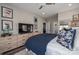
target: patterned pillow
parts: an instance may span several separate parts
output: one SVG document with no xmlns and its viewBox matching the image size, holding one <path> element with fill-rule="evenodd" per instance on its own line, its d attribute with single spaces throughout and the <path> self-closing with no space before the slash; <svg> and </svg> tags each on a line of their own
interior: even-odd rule
<svg viewBox="0 0 79 59">
<path fill-rule="evenodd" d="M 65 31 L 60 31 L 58 37 L 57 42 L 61 44 L 63 46 L 69 49 L 70 50 L 74 49 L 73 48 L 74 40 L 76 32 L 76 30 L 74 29 L 72 29 L 67 31 L 63 30 Z"/>
</svg>

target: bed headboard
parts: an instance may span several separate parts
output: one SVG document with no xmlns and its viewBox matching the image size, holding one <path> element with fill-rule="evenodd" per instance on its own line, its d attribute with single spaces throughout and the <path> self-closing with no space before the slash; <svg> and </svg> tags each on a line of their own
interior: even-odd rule
<svg viewBox="0 0 79 59">
<path fill-rule="evenodd" d="M 78 50 L 79 52 L 79 27 L 72 27 L 72 29 L 76 29 L 76 34 L 74 42 L 74 50 Z"/>
</svg>

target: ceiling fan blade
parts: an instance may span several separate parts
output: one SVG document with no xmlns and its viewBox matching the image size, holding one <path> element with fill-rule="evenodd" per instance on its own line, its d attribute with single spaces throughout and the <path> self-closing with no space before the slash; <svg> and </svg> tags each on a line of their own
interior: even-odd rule
<svg viewBox="0 0 79 59">
<path fill-rule="evenodd" d="M 55 3 L 45 3 L 45 5 L 41 5 L 39 8 L 39 10 L 46 6 L 47 5 L 55 5 Z"/>
<path fill-rule="evenodd" d="M 43 8 L 43 5 L 42 5 L 38 8 L 41 9 Z"/>
</svg>

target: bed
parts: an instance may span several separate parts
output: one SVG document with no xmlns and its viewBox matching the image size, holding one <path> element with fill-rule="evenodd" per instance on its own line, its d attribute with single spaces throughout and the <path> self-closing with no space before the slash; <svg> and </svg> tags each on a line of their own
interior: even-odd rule
<svg viewBox="0 0 79 59">
<path fill-rule="evenodd" d="M 79 36 L 79 27 L 75 27 L 72 29 L 76 29 L 76 33 L 75 37 L 74 46 L 73 50 L 70 50 L 64 47 L 58 43 L 56 41 L 58 36 L 56 35 L 51 39 L 53 40 L 50 39 L 46 45 L 46 49 L 45 47 L 46 51 L 45 49 L 44 54 L 38 54 L 37 55 L 44 55 L 45 54 L 46 55 L 79 55 L 79 38 L 78 40 Z M 29 51 L 28 53 L 35 55 L 36 55 L 36 54 L 37 53 L 33 51 L 26 48 L 26 51 L 30 50 Z M 35 46 L 34 48 L 36 48 Z M 54 35 L 54 34 L 53 33 L 53 35 Z"/>
</svg>

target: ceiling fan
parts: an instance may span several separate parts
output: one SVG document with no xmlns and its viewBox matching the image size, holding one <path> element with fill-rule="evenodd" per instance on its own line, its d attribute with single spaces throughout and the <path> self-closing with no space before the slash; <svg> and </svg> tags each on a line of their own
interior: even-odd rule
<svg viewBox="0 0 79 59">
<path fill-rule="evenodd" d="M 40 11 L 43 7 L 45 7 L 45 5 L 50 5 L 55 5 L 55 3 L 44 3 L 46 4 L 44 5 L 41 5 L 39 8 Z"/>
</svg>

